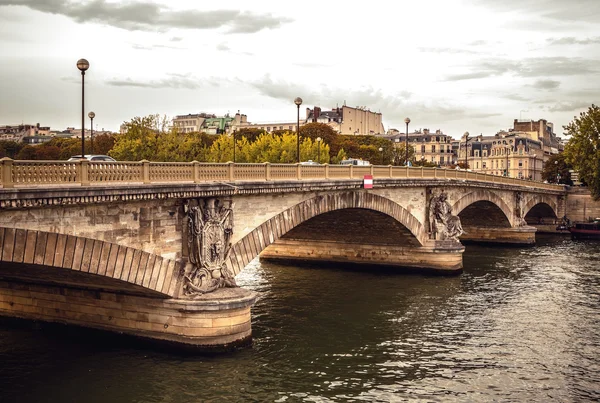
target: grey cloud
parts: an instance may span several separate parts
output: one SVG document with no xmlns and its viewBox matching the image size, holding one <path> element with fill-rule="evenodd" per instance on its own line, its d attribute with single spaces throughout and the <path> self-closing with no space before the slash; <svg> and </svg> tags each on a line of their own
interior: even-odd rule
<svg viewBox="0 0 600 403">
<path fill-rule="evenodd" d="M 65 16 L 81 23 L 90 21 L 128 30 L 154 31 L 172 28 L 191 29 L 211 29 L 226 28 L 228 33 L 253 33 L 266 29 L 275 29 L 293 20 L 284 17 L 278 18 L 268 14 L 259 15 L 250 13 L 244 13 L 238 10 L 219 10 L 201 11 L 193 9 L 173 11 L 164 6 L 147 1 L 120 3 L 111 3 L 104 0 L 93 0 L 83 3 L 71 0 L 0 0 L 0 6 L 23 6 L 37 11 Z"/>
<path fill-rule="evenodd" d="M 529 101 L 529 98 L 527 98 L 520 94 L 512 93 L 514 94 L 509 94 L 502 96 L 505 98 L 510 100 L 519 101 Z"/>
<path fill-rule="evenodd" d="M 327 108 L 344 103 L 351 106 L 367 105 L 373 111 L 381 111 L 384 115 L 385 120 L 389 122 L 402 122 L 406 116 L 410 116 L 413 122 L 430 122 L 434 119 L 439 122 L 460 120 L 465 118 L 472 119 L 484 119 L 501 115 L 501 114 L 474 110 L 440 100 L 429 100 L 425 102 L 413 100 L 414 94 L 404 91 L 391 95 L 385 94 L 380 90 L 369 87 L 353 90 L 342 88 L 332 88 L 325 85 L 321 86 L 318 91 L 307 92 L 304 87 L 282 80 L 273 80 L 270 76 L 266 76 L 261 79 L 243 83 L 251 86 L 265 96 L 288 102 L 293 106 L 293 99 L 298 96 L 302 96 L 304 103 L 308 106 L 317 105 Z"/>
<path fill-rule="evenodd" d="M 587 102 L 581 101 L 573 101 L 571 102 L 559 102 L 553 105 L 545 108 L 550 112 L 565 112 L 572 111 L 589 107 L 592 104 Z"/>
<path fill-rule="evenodd" d="M 509 73 L 519 77 L 569 76 L 594 74 L 600 71 L 596 60 L 571 57 L 542 57 L 538 58 L 528 58 L 517 61 L 505 59 L 489 59 L 473 63 L 470 67 L 471 71 L 458 74 L 450 74 L 445 77 L 445 81 L 455 81 L 496 76 L 498 76 Z"/>
<path fill-rule="evenodd" d="M 500 1 L 494 0 L 472 0 L 472 3 L 498 11 L 513 12 L 517 12 L 525 17 L 541 18 L 545 18 L 558 21 L 570 21 L 579 23 L 583 21 L 597 23 L 600 18 L 600 2 L 596 0 L 577 0 L 577 2 L 569 2 L 562 0 L 541 0 L 533 1 L 511 0 L 504 0 Z M 525 28 L 529 24 L 520 24 Z"/>
<path fill-rule="evenodd" d="M 600 37 L 595 37 L 580 39 L 573 37 L 563 37 L 561 38 L 551 38 L 547 39 L 548 45 L 583 45 L 596 44 L 600 44 Z"/>
<path fill-rule="evenodd" d="M 189 75 L 177 74 L 170 74 L 169 77 L 161 79 L 146 81 L 134 80 L 130 78 L 107 80 L 105 83 L 111 86 L 122 87 L 132 87 L 143 88 L 162 89 L 167 88 L 184 89 L 188 89 L 192 90 L 201 88 L 207 85 L 215 86 L 219 85 L 217 81 L 209 79 L 207 80 L 200 80 Z"/>
<path fill-rule="evenodd" d="M 533 84 L 530 86 L 536 89 L 545 90 L 552 90 L 556 89 L 560 86 L 560 82 L 558 81 L 552 80 L 546 79 L 548 80 L 538 80 Z"/>
</svg>

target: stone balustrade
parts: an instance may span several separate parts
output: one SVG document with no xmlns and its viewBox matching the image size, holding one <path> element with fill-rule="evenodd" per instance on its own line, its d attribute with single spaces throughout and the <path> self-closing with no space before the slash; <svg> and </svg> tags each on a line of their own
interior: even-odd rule
<svg viewBox="0 0 600 403">
<path fill-rule="evenodd" d="M 25 161 L 2 158 L 0 162 L 0 183 L 3 188 L 22 188 L 52 185 L 71 185 L 84 186 L 108 184 L 112 185 L 138 183 L 200 183 L 214 181 L 267 181 L 290 180 L 339 179 L 361 179 L 366 175 L 372 175 L 374 179 L 394 178 L 401 179 L 440 179 L 471 180 L 490 183 L 514 185 L 540 189 L 559 190 L 564 186 L 462 170 L 419 167 L 390 166 L 315 165 L 258 163 L 251 164 L 233 163 L 167 162 L 152 162 L 144 160 L 137 162 L 92 162 L 87 160 L 75 161 Z"/>
</svg>

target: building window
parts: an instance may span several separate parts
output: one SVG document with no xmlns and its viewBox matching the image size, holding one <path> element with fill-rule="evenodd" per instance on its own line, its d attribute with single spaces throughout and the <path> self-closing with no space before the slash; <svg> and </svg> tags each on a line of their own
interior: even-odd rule
<svg viewBox="0 0 600 403">
<path fill-rule="evenodd" d="M 486 162 L 482 162 L 482 168 L 485 169 L 486 169 Z"/>
<path fill-rule="evenodd" d="M 437 152 L 436 151 L 436 146 L 434 145 L 431 146 L 432 152 L 433 153 Z"/>
<path fill-rule="evenodd" d="M 475 157 L 479 157 L 479 150 L 475 150 Z"/>
<path fill-rule="evenodd" d="M 422 145 L 421 148 L 421 153 L 425 153 L 426 152 L 425 149 L 425 145 Z"/>
<path fill-rule="evenodd" d="M 440 164 L 444 164 L 444 158 L 442 155 L 440 158 Z"/>
<path fill-rule="evenodd" d="M 519 167 L 521 168 L 523 165 L 522 160 L 519 160 Z"/>
<path fill-rule="evenodd" d="M 479 169 L 479 162 L 476 162 L 476 169 Z"/>
</svg>

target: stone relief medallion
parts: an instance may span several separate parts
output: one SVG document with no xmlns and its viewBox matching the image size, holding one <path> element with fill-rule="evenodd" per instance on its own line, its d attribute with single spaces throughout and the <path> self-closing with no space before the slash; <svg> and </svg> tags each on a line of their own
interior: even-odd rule
<svg viewBox="0 0 600 403">
<path fill-rule="evenodd" d="M 230 200 L 227 205 L 215 198 L 204 199 L 188 200 L 184 206 L 187 224 L 188 263 L 185 268 L 184 295 L 192 298 L 215 290 L 224 287 L 237 287 L 233 274 L 225 265 L 231 249 L 231 239 L 233 232 L 233 204 Z"/>
<path fill-rule="evenodd" d="M 450 204 L 447 200 L 447 194 L 442 190 L 438 196 L 432 195 L 429 205 L 428 219 L 429 217 L 429 226 L 431 237 L 436 240 L 453 240 L 458 241 L 458 237 L 464 233 L 459 216 L 457 216 L 452 214 L 452 208 Z"/>
</svg>

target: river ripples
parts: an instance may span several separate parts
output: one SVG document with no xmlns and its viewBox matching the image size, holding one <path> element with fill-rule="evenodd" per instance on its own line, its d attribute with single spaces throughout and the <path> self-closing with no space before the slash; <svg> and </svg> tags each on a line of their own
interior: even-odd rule
<svg viewBox="0 0 600 403">
<path fill-rule="evenodd" d="M 292 267 L 254 261 L 237 279 L 242 286 L 258 291 L 262 295 L 253 309 L 254 347 L 226 355 L 189 357 L 125 344 L 120 338 L 108 340 L 92 332 L 0 325 L 0 396 L 16 402 L 269 402 L 317 402 L 352 401 L 385 402 L 418 401 L 469 402 L 496 401 L 511 402 L 538 401 L 582 402 L 600 400 L 600 243 L 572 242 L 565 238 L 540 236 L 536 247 L 510 248 L 468 245 L 464 258 L 465 273 L 452 277 L 405 275 L 389 272 L 348 271 L 341 268 Z"/>
</svg>

